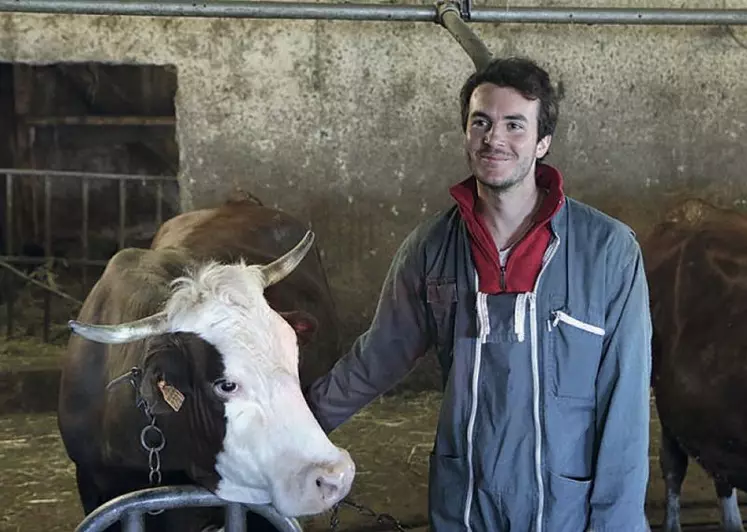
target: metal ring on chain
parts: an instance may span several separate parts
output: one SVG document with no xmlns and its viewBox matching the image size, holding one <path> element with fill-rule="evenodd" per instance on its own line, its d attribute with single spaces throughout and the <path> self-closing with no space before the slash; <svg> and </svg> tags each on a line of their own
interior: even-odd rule
<svg viewBox="0 0 747 532">
<path fill-rule="evenodd" d="M 165 438 L 161 430 L 153 424 L 151 424 L 146 426 L 142 429 L 140 437 L 141 445 L 147 450 L 161 451 L 165 446 Z M 159 439 L 159 445 L 149 445 L 146 441 L 146 436 L 150 430 L 155 432 Z"/>
<path fill-rule="evenodd" d="M 160 485 L 162 478 L 161 472 L 158 470 L 152 470 L 149 474 L 149 480 L 152 485 Z"/>
</svg>

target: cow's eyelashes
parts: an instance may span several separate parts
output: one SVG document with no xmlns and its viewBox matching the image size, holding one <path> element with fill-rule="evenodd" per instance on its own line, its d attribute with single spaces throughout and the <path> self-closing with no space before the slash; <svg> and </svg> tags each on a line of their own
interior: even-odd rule
<svg viewBox="0 0 747 532">
<path fill-rule="evenodd" d="M 223 398 L 227 398 L 236 393 L 239 388 L 238 384 L 225 378 L 221 378 L 213 382 L 213 388 L 215 392 L 219 397 Z"/>
</svg>

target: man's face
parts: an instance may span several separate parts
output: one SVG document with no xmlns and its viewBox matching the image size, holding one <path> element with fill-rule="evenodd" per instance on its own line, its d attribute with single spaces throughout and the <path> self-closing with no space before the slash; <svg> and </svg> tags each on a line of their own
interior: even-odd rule
<svg viewBox="0 0 747 532">
<path fill-rule="evenodd" d="M 533 177 L 536 159 L 544 156 L 550 146 L 551 135 L 538 140 L 538 124 L 539 100 L 529 100 L 513 88 L 499 86 L 489 83 L 483 83 L 476 88 L 471 96 L 465 144 L 470 169 L 480 183 L 496 191 L 505 191 L 520 183 L 528 176 Z"/>
</svg>

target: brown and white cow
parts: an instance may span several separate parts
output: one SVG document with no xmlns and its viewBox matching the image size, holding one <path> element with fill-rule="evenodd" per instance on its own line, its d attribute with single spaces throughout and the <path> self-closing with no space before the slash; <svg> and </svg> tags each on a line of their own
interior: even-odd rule
<svg viewBox="0 0 747 532">
<path fill-rule="evenodd" d="M 136 403 L 135 387 L 126 383 L 107 389 L 107 384 L 137 366 L 141 371 L 139 396 L 147 401 L 167 442 L 160 454 L 162 484 L 199 484 L 226 500 L 251 504 L 269 504 L 286 517 L 310 515 L 327 511 L 350 491 L 355 467 L 348 453 L 332 444 L 309 411 L 301 387 L 330 367 L 339 355 L 335 312 L 319 257 L 313 247 L 313 235 L 287 214 L 242 200 L 216 208 L 186 213 L 166 222 L 154 239 L 151 249 L 125 249 L 115 255 L 88 296 L 76 322 L 63 363 L 58 416 L 60 430 L 67 452 L 76 465 L 79 492 L 86 514 L 117 495 L 149 486 L 148 454 L 141 444 L 140 435 L 149 420 Z M 197 509 L 190 514 L 169 511 L 149 519 L 149 530 L 200 530 L 220 524 L 218 512 Z M 183 395 L 183 403 L 167 400 L 166 391 Z"/>
<path fill-rule="evenodd" d="M 722 528 L 729 532 L 743 532 L 735 489 L 747 490 L 747 319 L 747 217 L 741 213 L 717 208 L 701 200 L 688 200 L 669 213 L 665 221 L 656 226 L 645 242 L 644 251 L 650 288 L 654 330 L 652 383 L 662 430 L 660 462 L 667 489 L 666 516 L 663 531 L 680 532 L 680 495 L 689 457 L 694 458 L 713 478 L 721 509 Z"/>
</svg>

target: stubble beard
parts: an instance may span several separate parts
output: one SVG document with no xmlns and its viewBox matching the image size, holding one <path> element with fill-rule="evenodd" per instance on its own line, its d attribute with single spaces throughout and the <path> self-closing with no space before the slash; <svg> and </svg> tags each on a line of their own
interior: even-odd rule
<svg viewBox="0 0 747 532">
<path fill-rule="evenodd" d="M 473 164 L 471 158 L 468 156 L 473 174 L 481 185 L 492 194 L 496 195 L 500 195 L 510 190 L 518 185 L 528 178 L 533 165 L 536 162 L 534 158 L 529 157 L 524 160 L 519 160 L 519 164 L 512 173 L 510 177 L 497 183 L 481 178 L 475 170 L 476 164 Z"/>
</svg>

